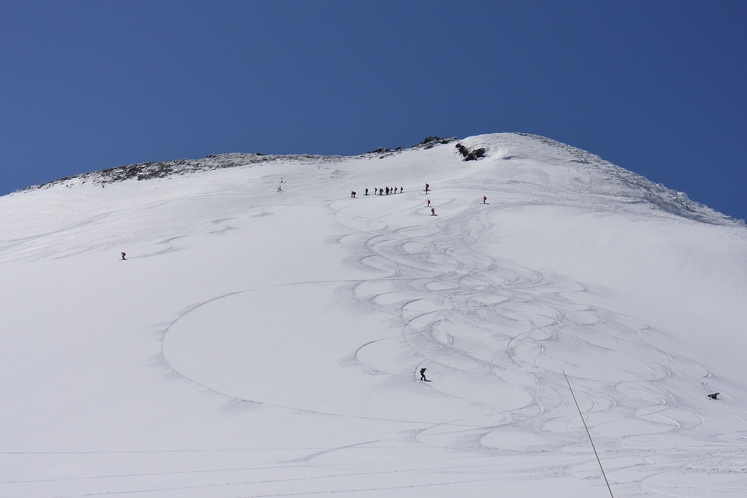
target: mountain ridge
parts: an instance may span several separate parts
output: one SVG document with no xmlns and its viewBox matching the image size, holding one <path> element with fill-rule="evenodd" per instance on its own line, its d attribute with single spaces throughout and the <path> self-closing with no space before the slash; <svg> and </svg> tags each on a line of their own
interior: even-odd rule
<svg viewBox="0 0 747 498">
<path fill-rule="evenodd" d="M 435 146 L 457 143 L 456 149 L 463 142 L 470 142 L 474 137 L 468 137 L 462 140 L 455 137 L 445 138 L 431 136 L 411 147 L 391 149 L 381 148 L 354 156 L 295 154 L 282 155 L 238 152 L 209 155 L 199 159 L 184 159 L 139 163 L 79 174 L 28 187 L 18 192 L 23 192 L 49 188 L 58 185 L 67 185 L 91 183 L 103 185 L 134 179 L 141 181 L 200 172 L 278 162 L 338 162 L 375 157 L 382 158 L 407 151 L 427 150 Z M 543 136 L 522 132 L 512 132 L 499 134 L 479 135 L 475 137 L 492 137 L 504 135 L 513 135 L 526 138 L 566 154 L 568 162 L 577 164 L 581 167 L 592 166 L 608 174 L 611 184 L 620 183 L 638 195 L 630 197 L 655 206 L 663 211 L 685 218 L 711 224 L 734 224 L 744 226 L 746 221 L 718 212 L 706 205 L 690 199 L 686 193 L 670 189 L 660 183 L 655 183 L 640 175 L 603 159 L 599 156 L 579 148 Z M 516 155 L 509 154 L 504 160 L 516 159 Z"/>
</svg>

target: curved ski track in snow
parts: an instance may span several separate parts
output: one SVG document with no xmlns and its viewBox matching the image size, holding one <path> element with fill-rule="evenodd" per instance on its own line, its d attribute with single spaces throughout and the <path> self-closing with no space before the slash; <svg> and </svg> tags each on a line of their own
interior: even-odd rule
<svg viewBox="0 0 747 498">
<path fill-rule="evenodd" d="M 714 446 L 701 448 L 706 458 L 694 458 L 690 450 L 678 450 L 679 443 L 693 436 L 703 439 L 704 414 L 698 403 L 678 397 L 679 385 L 703 382 L 710 374 L 685 358 L 677 358 L 652 345 L 668 341 L 667 335 L 633 318 L 584 304 L 583 295 L 591 292 L 581 283 L 515 264 L 494 255 L 480 253 L 471 247 L 485 232 L 494 228 L 493 218 L 500 215 L 501 203 L 476 205 L 450 215 L 428 216 L 420 196 L 415 194 L 386 199 L 399 214 L 406 213 L 415 221 L 408 226 L 393 228 L 386 222 L 391 211 L 372 218 L 361 215 L 360 205 L 384 201 L 374 196 L 333 202 L 334 220 L 351 230 L 338 241 L 364 265 L 378 271 L 382 276 L 362 281 L 297 282 L 294 286 L 333 283 L 348 286 L 353 299 L 400 322 L 401 335 L 361 343 L 351 357 L 368 374 L 390 376 L 398 383 L 411 382 L 435 396 L 452 398 L 480 408 L 483 415 L 432 423 L 417 419 L 374 417 L 320 411 L 300 405 L 273 405 L 312 413 L 416 424 L 412 436 L 419 444 L 498 458 L 513 454 L 567 453 L 569 462 L 563 467 L 528 459 L 514 471 L 541 476 L 573 475 L 600 480 L 588 443 L 562 374 L 566 370 L 613 486 L 625 496 L 650 494 L 681 497 L 693 483 L 681 482 L 677 468 L 701 467 L 715 477 L 704 483 L 715 497 L 736 492 L 727 475 L 744 471 L 744 446 L 725 441 L 743 441 L 745 434 L 744 418 L 736 413 L 724 413 L 738 422 L 721 434 L 708 432 Z M 341 451 L 352 466 L 363 448 L 383 442 L 372 441 L 310 454 L 303 461 L 324 467 L 322 456 Z M 441 187 L 438 209 L 453 202 L 448 189 Z M 424 365 L 432 382 L 419 383 L 417 371 Z M 653 439 L 657 451 L 642 451 Z M 476 480 L 485 474 L 473 469 Z M 363 491 L 342 488 L 335 492 Z M 265 404 L 261 398 L 245 400 Z M 208 302 L 239 294 L 234 292 Z"/>
<path fill-rule="evenodd" d="M 745 239 L 726 217 L 587 153 L 536 137 L 504 135 L 465 139 L 466 146 L 487 146 L 488 158 L 462 163 L 452 144 L 369 157 L 262 162 L 242 168 L 154 181 L 58 186 L 3 199 L 8 208 L 0 254 L 7 279 L 5 308 L 14 320 L 5 357 L 7 400 L 0 495 L 22 497 L 141 496 L 145 497 L 384 496 L 393 498 L 475 496 L 607 496 L 607 490 L 562 373 L 567 372 L 616 496 L 739 497 L 747 487 L 747 416 L 744 387 L 713 373 L 677 351 L 678 334 L 621 311 L 599 282 L 565 277 L 563 264 L 518 264 L 558 254 L 563 258 L 598 234 L 586 231 L 612 221 L 612 231 L 645 224 L 635 241 L 660 241 L 650 233 L 671 226 L 695 255 L 707 259 L 722 253 L 702 251 L 703 241 L 715 233 L 726 256 L 734 257 L 724 238 Z M 388 179 L 406 187 L 404 195 L 347 197 L 348 186 L 385 185 Z M 539 239 L 570 243 L 556 253 L 550 246 L 523 260 L 515 256 Z M 552 230 L 554 222 L 570 236 L 516 238 L 539 225 Z M 702 298 L 724 275 L 706 282 L 677 280 Z M 428 175 L 434 191 L 427 196 L 417 190 Z M 722 285 L 738 297 L 742 287 L 732 281 Z M 712 402 L 704 393 L 719 389 L 723 398 Z M 729 259 L 716 270 L 745 267 Z M 656 251 L 655 263 L 676 252 Z M 288 254 L 302 259 L 285 269 Z M 431 199 L 438 215 L 431 216 L 425 200 Z M 120 246 L 132 261 L 119 263 Z M 607 243 L 610 259 L 622 253 Z M 424 366 L 430 383 L 418 380 Z M 288 241 L 304 246 L 289 251 Z M 708 305 L 729 294 L 722 291 Z"/>
</svg>

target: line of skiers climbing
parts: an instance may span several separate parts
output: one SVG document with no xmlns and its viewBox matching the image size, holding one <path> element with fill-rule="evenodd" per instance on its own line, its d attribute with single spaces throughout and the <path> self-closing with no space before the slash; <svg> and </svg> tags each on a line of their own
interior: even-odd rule
<svg viewBox="0 0 747 498">
<path fill-rule="evenodd" d="M 385 187 L 384 189 L 378 188 L 374 188 L 374 195 L 384 195 L 397 194 L 398 192 L 397 186 L 393 188 L 389 187 Z M 431 208 L 431 215 L 436 217 L 435 207 L 431 207 L 431 200 L 427 198 L 427 203 L 426 207 Z M 427 182 L 425 185 L 425 193 L 427 194 L 431 191 L 430 186 Z M 351 198 L 356 198 L 356 191 L 351 191 Z M 483 196 L 483 204 L 487 204 L 487 196 Z M 366 187 L 364 195 L 367 196 L 369 195 L 369 189 Z M 404 187 L 399 187 L 399 193 L 404 193 Z"/>
<path fill-rule="evenodd" d="M 374 192 L 373 195 L 387 195 L 400 193 L 404 193 L 404 187 L 387 187 L 383 188 L 374 188 Z M 356 191 L 351 191 L 351 198 L 356 198 Z M 369 195 L 369 190 L 370 189 L 366 188 L 364 193 L 365 197 Z"/>
</svg>

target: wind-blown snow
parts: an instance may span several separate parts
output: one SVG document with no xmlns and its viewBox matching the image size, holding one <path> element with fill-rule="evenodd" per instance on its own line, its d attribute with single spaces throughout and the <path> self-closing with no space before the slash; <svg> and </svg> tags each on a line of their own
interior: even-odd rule
<svg viewBox="0 0 747 498">
<path fill-rule="evenodd" d="M 597 497 L 609 495 L 563 374 L 567 372 L 615 496 L 747 497 L 747 333 L 747 229 L 740 223 L 583 151 L 536 136 L 497 133 L 462 140 L 468 148 L 486 147 L 487 158 L 465 162 L 451 142 L 349 157 L 226 155 L 191 161 L 142 165 L 77 177 L 0 198 L 0 310 L 3 345 L 0 360 L 0 495 L 21 497 L 143 496 L 148 497 L 373 496 Z M 373 189 L 404 186 L 404 193 L 373 196 Z M 422 366 L 431 382 L 417 380 Z M 719 390 L 718 401 L 705 396 Z"/>
</svg>

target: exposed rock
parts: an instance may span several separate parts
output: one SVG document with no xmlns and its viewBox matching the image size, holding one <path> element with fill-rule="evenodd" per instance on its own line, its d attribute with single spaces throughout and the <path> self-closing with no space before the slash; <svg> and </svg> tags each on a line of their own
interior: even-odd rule
<svg viewBox="0 0 747 498">
<path fill-rule="evenodd" d="M 436 145 L 441 144 L 447 144 L 454 141 L 458 140 L 456 137 L 446 138 L 435 136 L 430 136 L 425 138 L 422 142 L 414 146 L 413 145 L 413 149 L 420 148 L 429 149 Z"/>
<path fill-rule="evenodd" d="M 486 148 L 478 148 L 470 151 L 467 147 L 460 143 L 457 143 L 455 146 L 463 157 L 463 160 L 467 161 L 476 160 L 485 157 L 486 153 Z"/>
<path fill-rule="evenodd" d="M 159 162 L 150 162 L 110 168 L 94 172 L 77 175 L 60 179 L 40 185 L 30 187 L 24 190 L 34 190 L 60 184 L 69 185 L 71 181 L 75 180 L 81 183 L 89 183 L 101 184 L 121 182 L 130 179 L 144 180 L 168 177 L 174 175 L 182 175 L 196 172 L 237 167 L 266 162 L 292 159 L 290 160 L 309 162 L 320 161 L 339 160 L 341 156 L 286 155 L 280 156 L 266 156 L 260 153 L 252 154 L 230 153 L 217 155 L 212 154 L 203 159 L 183 159 Z"/>
<path fill-rule="evenodd" d="M 469 154 L 469 149 L 462 144 L 461 143 L 457 143 L 455 147 L 457 148 L 464 158 L 466 158 Z"/>
</svg>

